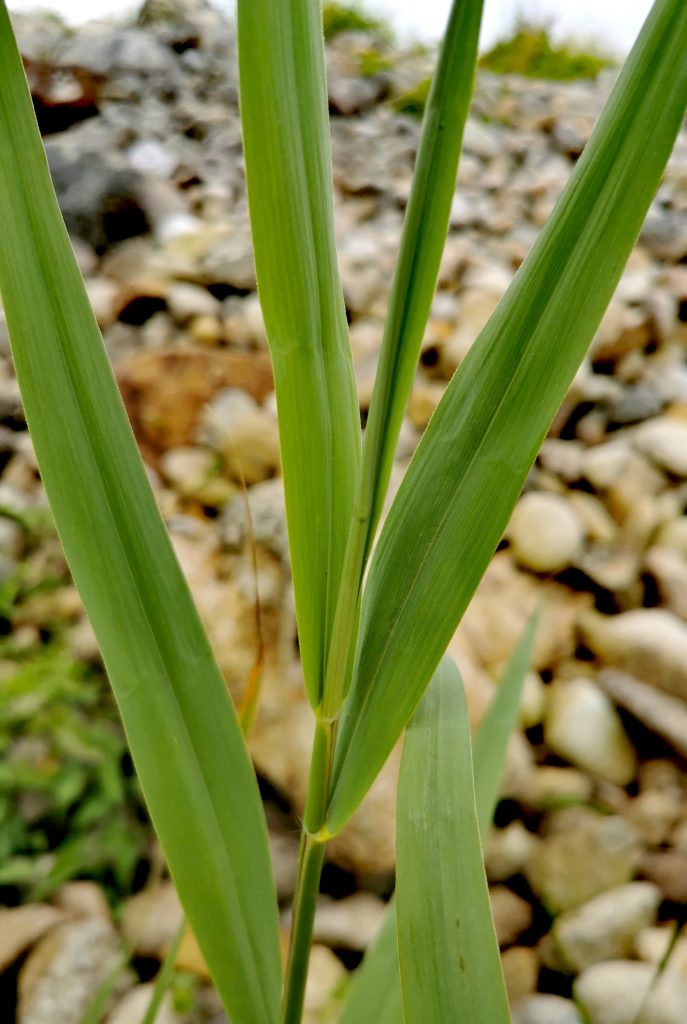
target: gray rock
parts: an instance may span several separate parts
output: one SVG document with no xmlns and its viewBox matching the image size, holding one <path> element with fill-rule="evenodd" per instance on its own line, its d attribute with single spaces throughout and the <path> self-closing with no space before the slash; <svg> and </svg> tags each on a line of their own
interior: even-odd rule
<svg viewBox="0 0 687 1024">
<path fill-rule="evenodd" d="M 584 539 L 584 527 L 574 507 L 563 496 L 530 491 L 521 498 L 513 513 L 507 532 L 516 560 L 526 567 L 538 572 L 556 572 L 571 564 L 581 549 Z"/>
<path fill-rule="evenodd" d="M 485 865 L 488 877 L 491 882 L 504 881 L 522 872 L 530 858 L 536 842 L 534 835 L 528 831 L 520 821 L 515 821 L 502 829 L 492 829 L 487 838 L 485 846 Z"/>
<path fill-rule="evenodd" d="M 0 909 L 0 972 L 5 971 L 17 958 L 46 933 L 64 920 L 64 913 L 54 907 L 43 904 L 28 904 L 20 907 Z"/>
<path fill-rule="evenodd" d="M 171 83 L 176 81 L 178 74 L 178 63 L 174 53 L 162 43 L 151 33 L 139 28 L 114 29 L 110 26 L 93 25 L 81 30 L 59 48 L 59 57 L 62 63 L 80 66 L 102 75 L 109 76 L 123 72 L 133 72 L 145 76 L 158 77 Z"/>
<path fill-rule="evenodd" d="M 537 993 L 517 1002 L 512 1009 L 512 1018 L 513 1024 L 582 1024 L 582 1020 L 573 1002 L 558 996 Z"/>
<path fill-rule="evenodd" d="M 674 696 L 687 700 L 687 625 L 667 610 L 656 608 L 642 608 L 609 617 L 592 614 L 585 615 L 581 621 L 583 638 L 588 647 L 600 658 L 608 664 L 635 674 L 646 682 Z"/>
<path fill-rule="evenodd" d="M 641 384 L 634 387 L 625 389 L 621 395 L 609 406 L 609 417 L 615 424 L 629 424 L 638 423 L 658 415 L 664 407 L 665 402 L 663 398 L 654 387 L 648 384 Z"/>
<path fill-rule="evenodd" d="M 687 621 L 687 556 L 669 546 L 653 546 L 647 553 L 645 560 L 646 568 L 654 578 L 657 584 L 662 600 L 668 609 L 678 615 L 682 620 Z"/>
<path fill-rule="evenodd" d="M 249 489 L 248 493 L 253 531 L 256 543 L 265 547 L 286 564 L 289 562 L 289 552 L 285 513 L 283 484 L 281 480 L 275 479 L 257 484 Z M 248 529 L 246 514 L 245 497 L 241 494 L 228 503 L 222 514 L 222 535 L 227 546 L 233 550 L 241 550 L 247 541 Z"/>
<path fill-rule="evenodd" d="M 153 982 L 136 986 L 124 996 L 107 1018 L 107 1024 L 140 1024 L 149 1006 L 155 987 Z M 155 1018 L 156 1024 L 181 1024 L 183 1017 L 174 1011 L 168 991 L 163 997 Z"/>
<path fill-rule="evenodd" d="M 605 892 L 579 907 L 562 914 L 555 922 L 553 934 L 560 953 L 566 963 L 577 973 L 602 960 L 621 959 L 632 954 L 635 936 L 643 929 L 654 923 L 656 912 L 661 901 L 661 893 L 657 887 L 647 882 L 634 882 Z"/>
<path fill-rule="evenodd" d="M 325 945 L 356 950 L 364 950 L 369 946 L 378 932 L 386 913 L 386 904 L 378 897 L 368 892 L 358 892 L 338 900 L 322 895 L 318 899 L 314 925 L 314 941 Z"/>
<path fill-rule="evenodd" d="M 637 831 L 620 816 L 602 816 L 584 808 L 557 811 L 551 818 L 550 831 L 538 844 L 525 871 L 532 888 L 553 913 L 574 908 L 607 890 L 629 882 L 634 875 L 639 863 L 641 848 Z"/>
<path fill-rule="evenodd" d="M 574 991 L 575 997 L 586 1014 L 590 1024 L 634 1024 L 641 1009 L 641 1024 L 684 1024 L 687 1001 L 687 978 L 667 971 L 653 986 L 657 968 L 650 964 L 620 960 L 596 964 L 585 971 L 575 982 Z"/>
<path fill-rule="evenodd" d="M 619 717 L 608 697 L 590 678 L 581 676 L 573 679 L 558 680 L 549 688 L 544 727 L 545 741 L 551 750 L 585 770 L 620 786 L 628 785 L 636 772 L 636 756 Z"/>
<path fill-rule="evenodd" d="M 18 1024 L 78 1024 L 100 987 L 119 961 L 121 952 L 119 940 L 111 924 L 101 918 L 64 923 L 55 928 L 38 943 L 23 966 L 19 979 Z M 122 974 L 121 983 L 126 986 L 129 982 L 129 975 Z"/>
<path fill-rule="evenodd" d="M 496 933 L 500 947 L 512 946 L 518 939 L 530 926 L 532 922 L 532 909 L 529 903 L 504 886 L 496 886 L 490 890 L 490 898 Z"/>
<path fill-rule="evenodd" d="M 85 152 L 79 147 L 66 146 L 61 142 L 47 142 L 46 147 L 51 173 L 65 223 L 70 233 L 86 241 L 99 252 L 116 242 L 147 233 L 150 227 L 149 217 L 140 198 L 142 183 L 142 177 L 131 168 L 121 164 L 107 152 Z"/>
<path fill-rule="evenodd" d="M 217 393 L 205 409 L 198 432 L 198 439 L 222 455 L 230 475 L 239 483 L 245 482 L 249 487 L 268 478 L 275 476 L 279 469 L 280 453 L 278 428 L 276 418 L 259 406 L 251 396 L 239 388 L 227 388 Z"/>
<path fill-rule="evenodd" d="M 687 707 L 683 700 L 664 694 L 630 675 L 607 668 L 599 673 L 598 680 L 600 685 L 618 705 L 628 711 L 646 727 L 668 742 L 681 755 L 687 758 Z"/>
<path fill-rule="evenodd" d="M 672 474 L 683 479 L 687 477 L 687 422 L 668 416 L 655 418 L 639 427 L 634 434 L 634 443 L 642 452 L 651 458 L 660 466 Z"/>
</svg>

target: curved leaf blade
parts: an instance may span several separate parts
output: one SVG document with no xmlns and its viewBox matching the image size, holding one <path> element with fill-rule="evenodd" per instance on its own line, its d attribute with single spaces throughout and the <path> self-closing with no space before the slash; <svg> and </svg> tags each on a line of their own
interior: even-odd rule
<svg viewBox="0 0 687 1024">
<path fill-rule="evenodd" d="M 56 201 L 20 59 L 4 2 L 0 4 L 0 283 L 16 369 L 30 431 L 62 544 L 101 648 L 146 800 L 184 906 L 227 1008 L 237 1022 L 272 1024 L 277 1017 L 280 982 L 277 909 L 265 824 L 255 775 L 225 686 L 182 575 L 147 480 Z"/>
<path fill-rule="evenodd" d="M 459 673 L 450 658 L 444 658 L 407 729 L 400 769 L 397 818 L 397 885 L 398 947 L 405 1024 L 426 1024 L 461 1019 L 477 1024 L 511 1024 L 483 861 L 475 797 L 467 704 Z"/>
<path fill-rule="evenodd" d="M 668 160 L 687 103 L 687 6 L 680 0 L 657 0 L 589 142 L 551 218 L 496 311 L 448 387 L 420 443 L 381 534 L 364 595 L 354 679 L 339 734 L 328 823 L 332 834 L 341 828 L 369 788 L 417 704 L 496 547 L 536 453 L 608 304 Z"/>
<path fill-rule="evenodd" d="M 310 700 L 316 708 L 322 696 L 323 676 L 351 515 L 360 454 L 360 423 L 347 324 L 334 244 L 331 154 L 328 124 L 320 0 L 238 0 L 238 38 L 241 108 L 249 203 L 260 298 L 271 351 L 278 408 L 287 518 L 302 662 Z"/>
</svg>

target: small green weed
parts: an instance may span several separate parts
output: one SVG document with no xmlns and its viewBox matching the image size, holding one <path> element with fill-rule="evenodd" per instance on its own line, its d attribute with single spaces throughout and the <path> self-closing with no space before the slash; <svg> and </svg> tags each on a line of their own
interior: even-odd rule
<svg viewBox="0 0 687 1024">
<path fill-rule="evenodd" d="M 552 41 L 550 24 L 536 24 L 520 21 L 511 36 L 498 43 L 480 58 L 478 66 L 498 74 L 516 74 L 533 78 L 563 81 L 596 77 L 603 69 L 613 66 L 614 61 L 607 55 L 578 47 L 572 40 L 558 45 Z"/>
<path fill-rule="evenodd" d="M 128 890 L 150 834 L 142 816 L 138 787 L 129 764 L 125 740 L 105 680 L 96 672 L 74 661 L 62 647 L 53 646 L 28 656 L 24 662 L 0 661 L 0 885 L 28 890 L 32 898 L 42 898 L 68 879 L 86 874 L 108 884 L 116 893 Z"/>
<path fill-rule="evenodd" d="M 324 34 L 325 38 L 330 39 L 337 35 L 351 31 L 361 31 L 377 33 L 386 36 L 390 34 L 389 26 L 382 20 L 368 14 L 360 4 L 350 4 L 330 2 L 324 5 L 322 14 Z"/>
</svg>

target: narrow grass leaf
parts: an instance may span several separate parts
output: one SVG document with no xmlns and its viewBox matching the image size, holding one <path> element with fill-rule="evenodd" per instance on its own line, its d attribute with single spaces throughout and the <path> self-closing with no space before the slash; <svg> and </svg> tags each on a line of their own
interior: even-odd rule
<svg viewBox="0 0 687 1024">
<path fill-rule="evenodd" d="M 379 363 L 366 427 L 362 477 L 369 490 L 369 515 L 366 554 L 369 550 L 385 497 L 400 428 L 417 367 L 421 344 L 434 294 L 449 221 L 464 130 L 473 89 L 483 0 L 454 0 L 429 92 L 396 269 L 393 282 Z"/>
<path fill-rule="evenodd" d="M 524 679 L 529 667 L 538 618 L 536 612 L 528 622 L 503 672 L 497 693 L 478 727 L 473 745 L 473 760 L 475 799 L 480 836 L 484 839 L 491 824 L 500 788 L 509 740 L 515 726 Z M 401 1024 L 403 1018 L 400 974 L 398 954 L 395 898 L 391 899 L 381 928 L 355 975 L 339 1024 Z"/>
<path fill-rule="evenodd" d="M 407 730 L 399 778 L 397 821 L 397 888 L 398 944 L 405 1024 L 436 1024 L 440 1021 L 464 1020 L 474 1024 L 509 1024 L 510 1019 L 481 848 L 474 787 L 467 702 L 458 670 L 449 658 L 444 658 Z"/>
<path fill-rule="evenodd" d="M 256 780 L 228 693 L 173 552 L 142 464 L 60 215 L 5 3 L 0 2 L 0 285 L 20 390 L 41 472 L 64 550 L 94 629 L 121 712 L 140 782 L 183 904 L 230 1015 L 239 1024 L 272 1024 L 277 1014 L 280 980 L 277 912 L 265 824 Z"/>
<path fill-rule="evenodd" d="M 332 179 L 320 1 L 316 0 L 238 0 L 238 37 L 241 109 L 248 193 L 260 299 L 271 351 L 278 408 L 287 518 L 302 662 L 309 695 L 314 707 L 320 703 L 324 670 L 358 470 L 360 447 L 360 424 L 345 310 L 334 245 Z"/>
<path fill-rule="evenodd" d="M 360 479 L 355 499 L 355 513 L 346 549 L 342 589 L 339 596 L 327 673 L 327 714 L 337 714 L 350 679 L 350 653 L 358 623 L 360 589 L 367 560 L 387 490 L 397 439 L 415 374 L 421 344 L 435 288 L 449 220 L 464 129 L 473 87 L 483 0 L 454 0 L 428 97 L 391 294 L 372 399 L 365 431 Z"/>
<path fill-rule="evenodd" d="M 473 758 L 479 827 L 481 836 L 485 839 L 491 824 L 498 800 L 508 744 L 515 727 L 525 678 L 530 666 L 532 651 L 538 620 L 538 611 L 531 616 L 517 643 L 500 679 L 498 689 L 477 728 L 473 746 Z"/>
<path fill-rule="evenodd" d="M 604 313 L 656 190 L 684 114 L 687 97 L 687 4 L 682 0 L 657 0 L 588 144 L 550 220 L 494 314 L 449 385 L 423 437 L 391 509 L 373 559 L 363 600 L 358 648 L 351 691 L 339 733 L 328 825 L 333 833 L 340 829 L 367 791 L 416 706 L 495 549 L 541 442 Z"/>
</svg>

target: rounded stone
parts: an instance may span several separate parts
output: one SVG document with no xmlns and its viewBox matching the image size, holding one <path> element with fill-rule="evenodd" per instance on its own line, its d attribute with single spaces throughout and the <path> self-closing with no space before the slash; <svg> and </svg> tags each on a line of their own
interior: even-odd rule
<svg viewBox="0 0 687 1024">
<path fill-rule="evenodd" d="M 546 742 L 550 749 L 582 769 L 619 786 L 627 786 L 635 776 L 636 756 L 619 716 L 606 694 L 589 678 L 579 677 L 574 679 L 556 681 L 549 689 L 544 731 Z"/>
<path fill-rule="evenodd" d="M 654 923 L 656 913 L 661 900 L 661 893 L 657 886 L 647 882 L 635 882 L 608 890 L 588 902 L 559 916 L 554 927 L 554 936 L 560 953 L 566 963 L 576 972 L 580 972 L 600 961 L 616 959 L 631 955 L 635 937 L 645 928 Z"/>
<path fill-rule="evenodd" d="M 667 970 L 656 982 L 656 967 L 651 964 L 620 960 L 597 963 L 586 970 L 577 980 L 574 987 L 574 994 L 590 1024 L 634 1024 L 641 1009 L 643 1024 L 684 1024 L 687 1001 L 687 978 Z"/>
<path fill-rule="evenodd" d="M 525 567 L 543 573 L 560 571 L 570 565 L 581 550 L 584 539 L 584 528 L 576 511 L 565 498 L 554 494 L 531 492 L 522 497 L 511 518 L 507 533 L 516 560 Z"/>
</svg>

